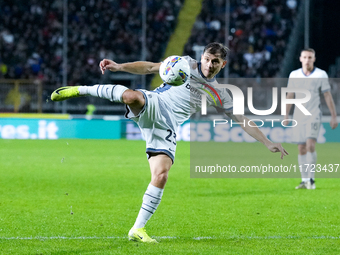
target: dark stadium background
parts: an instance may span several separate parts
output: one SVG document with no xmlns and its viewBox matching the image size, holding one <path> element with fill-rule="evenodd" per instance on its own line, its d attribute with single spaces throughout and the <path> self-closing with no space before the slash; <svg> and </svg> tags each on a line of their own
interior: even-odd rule
<svg viewBox="0 0 340 255">
<path fill-rule="evenodd" d="M 329 66 L 335 63 L 336 58 L 340 56 L 340 49 L 339 45 L 340 39 L 340 24 L 339 20 L 340 6 L 340 2 L 331 0 L 314 0 L 314 2 L 311 6 L 311 44 L 310 46 L 315 48 L 317 55 L 317 60 L 316 65 L 322 69 L 327 70 Z"/>
<path fill-rule="evenodd" d="M 55 59 L 53 55 L 56 49 L 55 39 L 51 47 L 51 36 L 62 37 L 63 12 L 60 8 L 62 1 L 34 1 L 2 0 L 0 4 L 0 33 L 2 38 L 8 29 L 15 37 L 14 45 L 8 46 L 0 37 L 0 65 L 6 66 L 7 71 L 1 67 L 0 79 L 35 79 L 42 80 L 42 93 L 37 97 L 42 97 L 42 112 L 47 113 L 71 113 L 82 114 L 86 112 L 86 104 L 99 105 L 95 114 L 108 114 L 107 105 L 113 105 L 102 100 L 90 99 L 75 101 L 54 105 L 46 102 L 51 92 L 58 87 L 64 85 L 62 55 Z M 111 57 L 118 62 L 139 60 L 144 56 L 141 52 L 141 1 L 99 1 L 101 9 L 97 13 L 96 4 L 91 7 L 91 2 L 69 1 L 68 7 L 69 17 L 68 38 L 69 42 L 67 85 L 106 83 L 118 83 L 134 88 L 144 87 L 149 89 L 159 85 L 159 79 L 155 82 L 152 76 L 140 77 L 125 75 L 101 75 L 97 66 L 102 56 Z M 237 8 L 246 8 L 251 5 L 259 6 L 263 4 L 268 6 L 268 12 L 275 12 L 275 7 L 280 7 L 280 18 L 288 21 L 283 37 L 268 35 L 261 38 L 264 44 L 271 40 L 273 45 L 268 46 L 272 52 L 270 59 L 249 70 L 243 55 L 248 49 L 249 45 L 234 41 L 239 35 L 237 24 L 242 27 L 250 16 L 244 13 L 231 17 L 229 30 L 231 51 L 228 63 L 230 77 L 279 77 L 286 78 L 291 70 L 301 66 L 298 60 L 299 52 L 304 46 L 304 27 L 301 28 L 297 36 L 291 39 L 293 26 L 296 22 L 300 8 L 305 4 L 306 0 L 296 0 L 297 6 L 296 10 L 291 12 L 287 7 L 287 0 L 229 0 L 232 13 Z M 340 11 L 340 1 L 324 0 L 309 0 L 309 46 L 315 48 L 317 55 L 317 66 L 327 71 L 330 77 L 335 78 L 340 77 L 340 48 L 338 44 L 340 39 L 338 15 Z M 143 57 L 150 61 L 161 61 L 167 53 L 174 53 L 166 47 L 179 22 L 179 13 L 184 4 L 184 0 L 173 1 L 147 1 L 146 37 L 148 53 Z M 221 24 L 217 30 L 212 27 L 201 29 L 193 28 L 182 48 L 176 48 L 176 54 L 188 54 L 196 59 L 199 54 L 192 49 L 195 44 L 204 45 L 211 41 L 225 42 L 225 1 L 210 1 L 204 0 L 200 11 L 197 15 L 197 20 L 202 19 L 206 24 L 217 18 Z M 13 84 L 1 84 L 0 112 L 37 112 L 37 100 L 36 91 L 28 85 L 23 93 L 28 93 L 31 105 L 13 107 L 13 97 L 10 101 L 6 96 L 13 87 Z M 88 44 L 75 45 L 74 35 L 81 39 L 84 30 L 89 29 L 93 35 L 87 35 Z M 31 14 L 31 5 L 41 6 L 45 21 Z M 59 2 L 59 9 L 52 14 L 59 24 L 53 27 L 48 23 L 55 4 Z M 74 25 L 79 21 L 76 13 L 85 8 L 81 5 L 85 5 L 86 17 L 81 17 L 84 24 L 78 27 Z M 111 113 L 120 115 L 123 111 L 122 107 L 115 105 Z M 108 33 L 110 18 L 115 19 L 115 29 Z M 254 51 L 261 50 L 262 45 L 257 45 L 255 36 Z M 101 53 L 102 49 L 114 51 L 114 55 Z M 25 54 L 20 54 L 19 46 L 27 47 Z M 186 2 L 198 7 L 199 2 L 187 0 Z M 284 63 L 284 55 L 291 55 L 290 61 Z M 42 60 L 36 65 L 31 65 L 39 56 Z M 275 44 L 278 40 L 284 41 L 285 46 Z M 292 42 L 297 44 L 293 51 L 289 47 Z M 132 22 L 123 20 L 133 16 Z M 218 77 L 223 77 L 226 75 L 223 71 Z M 14 15 L 16 7 L 20 12 Z M 103 20 L 99 19 L 104 12 Z M 34 55 L 35 50 L 40 56 Z M 25 23 L 20 23 L 22 17 Z M 50 8 L 45 10 L 44 6 Z"/>
<path fill-rule="evenodd" d="M 199 59 L 202 46 L 211 41 L 225 41 L 225 31 L 230 32 L 229 81 L 238 82 L 243 88 L 254 85 L 254 108 L 269 110 L 273 81 L 285 88 L 290 71 L 300 67 L 299 54 L 305 43 L 304 15 L 286 7 L 288 1 L 299 8 L 309 1 L 309 46 L 316 50 L 316 66 L 328 72 L 338 116 L 340 112 L 340 0 L 78 0 L 68 0 L 69 15 L 68 38 L 68 69 L 66 83 L 64 79 L 61 37 L 63 17 L 61 6 L 64 0 L 0 0 L 0 254 L 235 254 L 340 254 L 339 184 L 340 170 L 339 166 L 340 128 L 330 130 L 328 109 L 322 101 L 323 119 L 317 146 L 318 163 L 324 170 L 316 174 L 316 190 L 295 190 L 296 185 L 300 182 L 300 171 L 295 172 L 282 178 L 262 172 L 260 177 L 245 175 L 201 176 L 197 178 L 191 174 L 193 145 L 199 145 L 197 156 L 204 161 L 217 155 L 233 166 L 284 166 L 298 169 L 297 146 L 289 141 L 289 128 L 282 127 L 279 120 L 272 128 L 267 121 L 262 130 L 270 140 L 281 143 L 290 154 L 281 161 L 279 153 L 273 154 L 264 146 L 245 134 L 239 125 L 223 126 L 215 131 L 211 119 L 201 119 L 199 114 L 178 128 L 176 138 L 178 142 L 175 163 L 171 169 L 161 205 L 146 227 L 150 235 L 161 242 L 157 245 L 147 245 L 128 242 L 127 234 L 140 209 L 141 199 L 150 180 L 149 166 L 145 153 L 145 144 L 137 124 L 124 118 L 125 109 L 124 105 L 93 97 L 76 98 L 59 102 L 52 102 L 50 96 L 53 91 L 63 85 L 118 83 L 134 89 L 144 87 L 150 90 L 162 83 L 158 75 L 139 76 L 122 73 L 100 73 L 98 64 L 102 57 L 112 58 L 118 62 L 141 60 L 160 61 L 168 55 L 188 54 Z M 250 68 L 244 56 L 248 51 L 273 53 L 268 60 L 261 53 L 261 60 L 253 63 L 256 68 Z M 142 54 L 142 3 L 147 3 L 146 35 L 148 54 Z M 263 18 L 257 11 L 274 14 L 277 28 L 271 23 L 262 32 Z M 230 29 L 224 30 L 225 2 L 230 4 Z M 290 33 L 299 16 L 300 22 L 293 37 Z M 252 32 L 256 34 L 250 44 L 248 34 Z M 269 119 L 281 119 L 282 115 L 271 115 Z M 331 166 L 338 167 L 336 172 L 326 171 Z M 207 116 L 217 116 L 213 107 Z M 281 30 L 282 18 L 287 26 Z M 248 8 L 252 3 L 256 6 L 249 12 Z M 257 9 L 263 3 L 267 8 Z M 225 77 L 223 71 L 218 78 Z"/>
</svg>

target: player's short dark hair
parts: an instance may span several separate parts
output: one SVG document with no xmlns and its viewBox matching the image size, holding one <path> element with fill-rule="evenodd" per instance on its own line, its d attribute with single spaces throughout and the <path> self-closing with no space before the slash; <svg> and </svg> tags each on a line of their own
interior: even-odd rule
<svg viewBox="0 0 340 255">
<path fill-rule="evenodd" d="M 310 52 L 314 54 L 315 56 L 315 50 L 311 48 L 305 48 L 301 50 L 300 54 L 304 51 Z"/>
<path fill-rule="evenodd" d="M 206 53 L 215 54 L 219 54 L 222 59 L 225 60 L 227 59 L 227 54 L 228 56 L 229 49 L 221 43 L 215 42 L 211 43 L 209 43 L 209 44 L 205 46 L 203 53 L 208 52 Z"/>
</svg>

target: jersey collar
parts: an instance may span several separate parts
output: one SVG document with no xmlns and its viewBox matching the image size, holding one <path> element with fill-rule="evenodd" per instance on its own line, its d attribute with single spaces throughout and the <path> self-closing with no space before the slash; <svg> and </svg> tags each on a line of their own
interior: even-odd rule
<svg viewBox="0 0 340 255">
<path fill-rule="evenodd" d="M 316 69 L 315 65 L 314 68 L 311 73 L 307 76 L 303 71 L 303 68 L 301 68 L 301 71 L 305 77 L 308 77 L 313 74 Z"/>
</svg>

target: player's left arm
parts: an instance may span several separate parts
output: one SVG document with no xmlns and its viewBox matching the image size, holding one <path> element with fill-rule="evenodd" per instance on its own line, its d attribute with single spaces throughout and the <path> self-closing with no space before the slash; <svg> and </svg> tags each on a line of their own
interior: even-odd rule
<svg viewBox="0 0 340 255">
<path fill-rule="evenodd" d="M 112 60 L 107 59 L 103 59 L 100 63 L 99 66 L 101 70 L 102 74 L 104 74 L 105 70 L 110 70 L 111 72 L 115 72 L 119 71 L 126 72 L 134 74 L 147 74 L 158 73 L 161 63 L 157 63 L 146 61 L 140 61 L 130 62 L 119 64 Z"/>
<path fill-rule="evenodd" d="M 227 112 L 226 111 L 226 115 L 232 119 L 234 121 L 240 124 L 243 130 L 258 141 L 265 145 L 271 152 L 281 152 L 281 158 L 282 160 L 284 156 L 288 155 L 288 152 L 284 149 L 280 143 L 274 143 L 267 138 L 260 130 L 253 121 L 249 120 L 248 118 L 243 115 L 234 115 L 233 113 Z"/>
<path fill-rule="evenodd" d="M 331 118 L 330 125 L 332 129 L 335 129 L 338 125 L 337 119 L 337 115 L 335 106 L 332 95 L 331 95 L 330 91 L 326 91 L 324 94 L 324 97 L 327 105 L 329 109 L 331 114 Z"/>
</svg>

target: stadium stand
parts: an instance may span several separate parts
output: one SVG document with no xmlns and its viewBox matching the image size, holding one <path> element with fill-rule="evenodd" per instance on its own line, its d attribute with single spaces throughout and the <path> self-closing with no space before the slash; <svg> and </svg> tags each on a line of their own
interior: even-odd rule
<svg viewBox="0 0 340 255">
<path fill-rule="evenodd" d="M 48 85 L 52 85 L 53 89 L 62 85 L 62 32 L 63 12 L 62 1 L 58 0 L 48 1 L 29 0 L 25 1 L 15 0 L 5 0 L 0 2 L 0 79 L 39 79 L 43 85 L 43 111 L 53 112 L 57 109 L 44 103 L 52 91 Z M 110 0 L 86 1 L 75 0 L 68 3 L 68 85 L 87 84 L 94 84 L 100 82 L 101 75 L 98 69 L 98 63 L 103 58 L 109 58 L 120 62 L 133 61 L 141 58 L 141 1 L 121 0 L 114 1 Z M 231 0 L 229 47 L 232 49 L 229 58 L 229 69 L 230 77 L 274 77 L 279 69 L 299 6 L 299 0 Z M 150 61 L 160 61 L 163 55 L 170 36 L 175 29 L 179 12 L 185 0 L 147 0 L 147 52 L 146 59 Z M 196 56 L 192 46 L 206 44 L 213 41 L 224 42 L 225 22 L 225 0 L 204 0 L 202 10 L 195 23 L 188 42 L 185 46 L 183 55 Z M 93 99 L 90 103 L 97 104 Z"/>
<path fill-rule="evenodd" d="M 298 4 L 298 0 L 236 0 L 231 2 L 230 11 L 230 27 L 229 46 L 231 50 L 229 58 L 229 77 L 274 77 L 278 71 L 279 67 L 284 55 L 286 45 L 297 14 Z M 205 45 L 212 41 L 224 42 L 225 20 L 225 1 L 221 0 L 204 0 L 202 11 L 198 17 L 194 26 L 191 37 L 185 47 L 185 54 L 195 56 L 193 49 L 193 45 Z"/>
<path fill-rule="evenodd" d="M 98 82 L 100 75 L 98 64 L 102 58 L 111 58 L 120 61 L 140 60 L 141 48 L 141 28 L 142 24 L 141 11 L 141 1 L 130 1 L 126 0 L 112 1 L 108 0 L 94 1 L 85 1 L 76 0 L 68 2 L 68 85 L 83 84 L 89 84 Z M 62 0 L 47 1 L 29 0 L 25 1 L 15 0 L 0 1 L 0 78 L 31 79 L 39 79 L 46 83 L 53 84 L 57 87 L 61 85 L 62 79 L 62 46 L 63 40 L 62 33 L 63 11 Z M 148 50 L 146 59 L 152 61 L 159 61 L 163 54 L 167 42 L 176 24 L 176 18 L 184 0 L 167 1 L 155 0 L 148 0 L 147 5 L 147 46 Z"/>
</svg>

